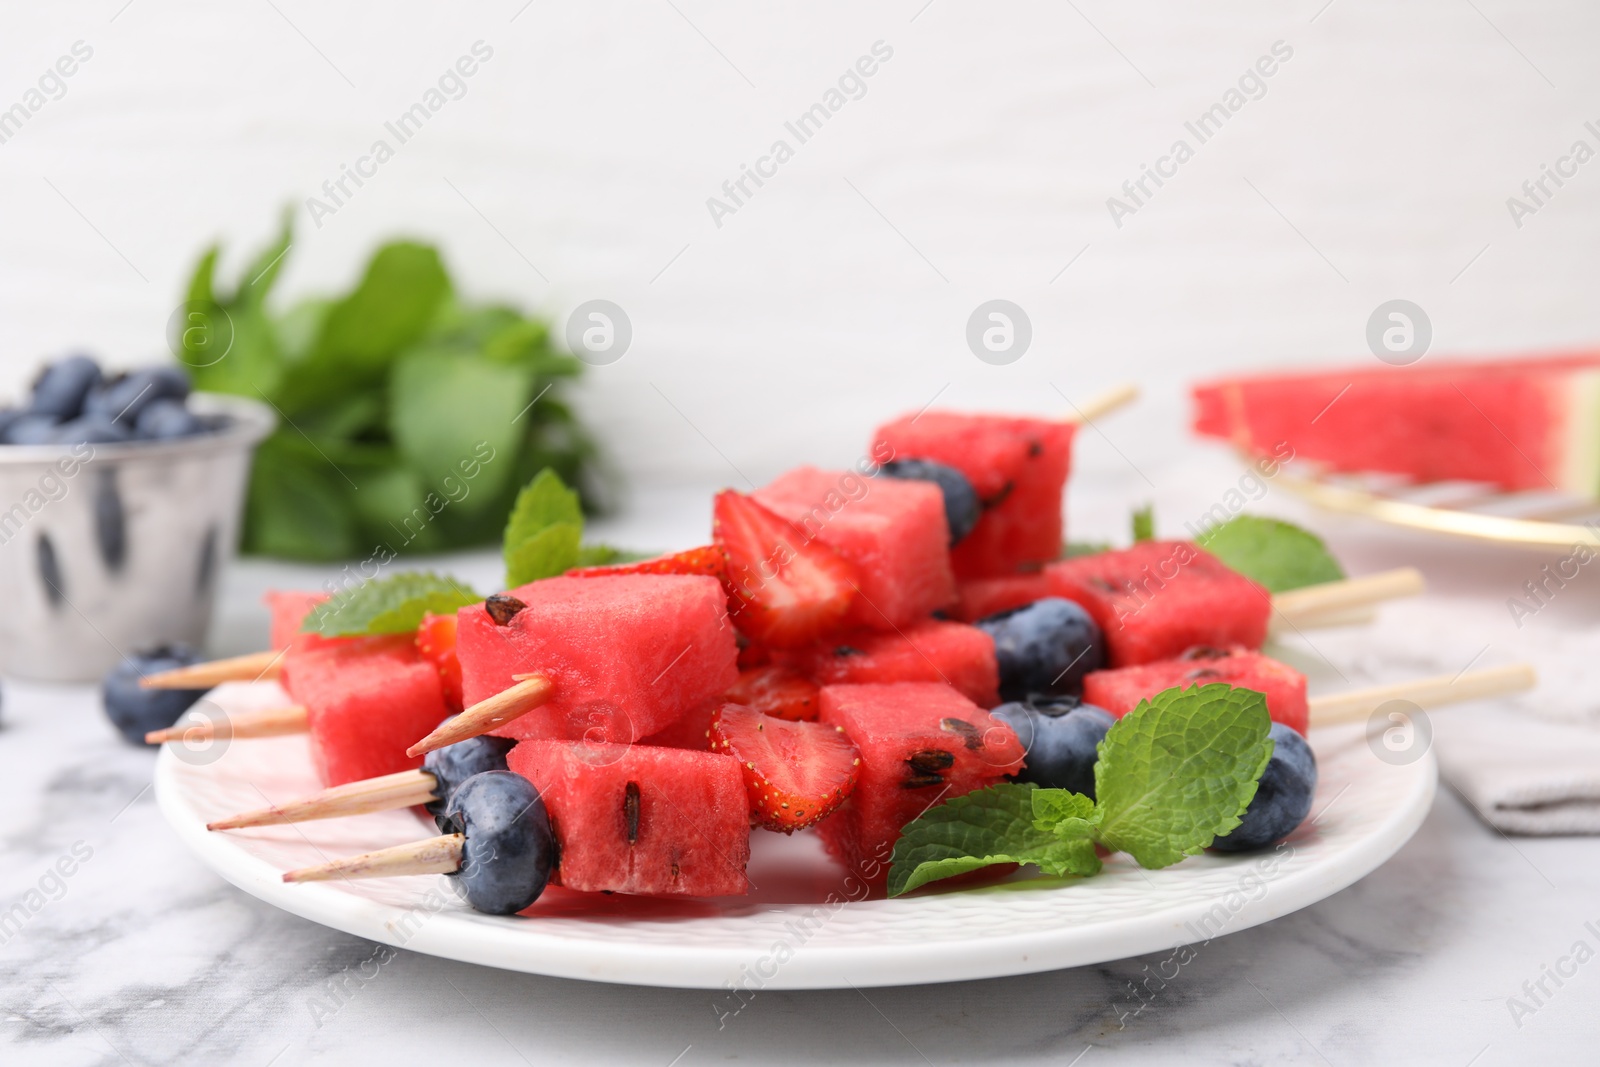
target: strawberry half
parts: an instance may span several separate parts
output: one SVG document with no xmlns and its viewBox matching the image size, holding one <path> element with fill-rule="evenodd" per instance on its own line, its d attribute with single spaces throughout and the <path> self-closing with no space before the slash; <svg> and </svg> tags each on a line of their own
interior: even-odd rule
<svg viewBox="0 0 1600 1067">
<path fill-rule="evenodd" d="M 713 717 L 711 728 L 711 750 L 735 756 L 741 766 L 754 819 L 762 828 L 789 833 L 813 824 L 831 813 L 852 792 L 859 774 L 859 752 L 838 727 L 777 719 L 747 707 L 725 703 Z"/>
<path fill-rule="evenodd" d="M 791 669 L 780 665 L 768 665 L 742 671 L 737 682 L 723 695 L 724 702 L 745 706 L 769 716 L 792 721 L 814 721 L 819 713 L 818 695 L 819 687 L 813 682 Z"/>
<path fill-rule="evenodd" d="M 748 496 L 728 489 L 715 497 L 713 530 L 716 543 L 726 554 L 730 609 L 734 624 L 743 633 L 761 644 L 778 648 L 798 647 L 817 642 L 841 627 L 856 595 L 857 583 L 854 567 L 822 542 L 808 539 L 802 530 Z"/>
<path fill-rule="evenodd" d="M 463 707 L 462 674 L 457 652 L 457 615 L 437 615 L 429 613 L 424 615 L 416 636 L 417 649 L 438 668 L 447 706 L 457 711 Z"/>
<path fill-rule="evenodd" d="M 720 580 L 725 578 L 726 558 L 721 549 L 713 544 L 650 559 L 628 563 L 575 568 L 565 572 L 570 577 L 590 577 L 635 574 L 677 574 L 714 576 Z"/>
</svg>

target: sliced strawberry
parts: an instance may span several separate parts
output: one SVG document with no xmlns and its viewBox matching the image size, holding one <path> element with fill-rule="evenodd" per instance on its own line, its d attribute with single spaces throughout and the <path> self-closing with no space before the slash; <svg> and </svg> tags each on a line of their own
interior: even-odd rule
<svg viewBox="0 0 1600 1067">
<path fill-rule="evenodd" d="M 726 558 L 720 548 L 713 544 L 650 559 L 628 563 L 574 568 L 566 572 L 569 577 L 589 577 L 634 574 L 672 574 L 705 575 L 725 579 Z"/>
<path fill-rule="evenodd" d="M 711 750 L 733 755 L 741 765 L 754 819 L 762 828 L 789 833 L 815 823 L 833 811 L 853 791 L 859 771 L 859 752 L 839 728 L 811 722 L 795 722 L 774 718 L 748 707 L 725 703 L 711 722 Z"/>
<path fill-rule="evenodd" d="M 822 542 L 808 539 L 802 530 L 751 498 L 729 489 L 715 497 L 713 537 L 726 554 L 731 616 L 737 629 L 758 642 L 776 648 L 797 647 L 818 641 L 841 627 L 856 594 L 857 582 L 854 567 Z"/>
<path fill-rule="evenodd" d="M 790 668 L 779 665 L 768 665 L 742 671 L 738 680 L 723 696 L 725 702 L 749 707 L 766 715 L 792 721 L 814 721 L 819 713 L 819 686 Z"/>
<path fill-rule="evenodd" d="M 417 649 L 439 669 L 447 706 L 456 712 L 462 709 L 463 704 L 461 667 L 457 655 L 457 615 L 438 615 L 429 613 L 424 615 L 416 635 Z"/>
</svg>

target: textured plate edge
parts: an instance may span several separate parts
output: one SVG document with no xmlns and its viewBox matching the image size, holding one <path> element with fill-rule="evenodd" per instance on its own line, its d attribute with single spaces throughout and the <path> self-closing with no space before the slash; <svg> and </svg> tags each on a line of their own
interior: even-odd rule
<svg viewBox="0 0 1600 1067">
<path fill-rule="evenodd" d="M 687 959 L 683 947 L 550 939 L 535 962 L 524 939 L 516 953 L 508 953 L 494 923 L 449 916 L 443 925 L 425 921 L 412 937 L 401 939 L 380 915 L 390 908 L 320 885 L 285 886 L 275 868 L 209 832 L 184 799 L 171 774 L 177 758 L 165 750 L 157 760 L 154 783 L 158 807 L 185 845 L 210 869 L 252 897 L 311 922 L 381 943 L 437 957 L 543 976 L 652 987 L 723 990 L 739 982 L 758 957 L 749 949 L 695 948 Z M 802 946 L 777 972 L 754 987 L 763 991 L 918 985 L 1022 975 L 1107 962 L 1194 943 L 1180 932 L 1212 911 L 1218 902 L 1209 896 L 1192 905 L 1169 908 L 1148 915 L 1096 923 L 1090 935 L 1080 926 L 979 941 L 903 943 L 833 949 Z M 1431 810 L 1438 779 L 1436 756 L 1425 755 L 1426 768 L 1400 807 L 1350 848 L 1289 879 L 1234 914 L 1222 936 L 1252 928 L 1324 900 L 1376 870 L 1412 838 Z"/>
</svg>

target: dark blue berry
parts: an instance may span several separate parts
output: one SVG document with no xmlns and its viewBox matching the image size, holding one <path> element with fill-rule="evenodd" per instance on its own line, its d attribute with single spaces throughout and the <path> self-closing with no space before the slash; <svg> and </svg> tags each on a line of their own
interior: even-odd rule
<svg viewBox="0 0 1600 1067">
<path fill-rule="evenodd" d="M 456 789 L 469 778 L 486 771 L 507 769 L 506 755 L 515 744 L 515 740 L 481 735 L 430 752 L 424 757 L 423 770 L 433 775 L 436 781 L 435 792 L 437 799 L 425 805 L 427 811 L 434 816 L 441 829 L 445 829 L 445 813 Z"/>
<path fill-rule="evenodd" d="M 206 428 L 198 416 L 190 412 L 181 400 L 164 398 L 146 405 L 138 416 L 136 427 L 137 436 L 144 439 L 157 440 L 170 440 L 202 433 Z"/>
<path fill-rule="evenodd" d="M 106 383 L 99 389 L 92 392 L 85 403 L 85 414 L 99 414 L 115 420 L 129 427 L 136 425 L 140 415 L 147 406 L 163 399 L 184 400 L 190 391 L 189 379 L 178 369 L 167 367 L 155 367 L 128 372 Z"/>
<path fill-rule="evenodd" d="M 133 435 L 129 428 L 101 414 L 90 414 L 61 424 L 55 428 L 52 440 L 60 444 L 103 444 L 122 443 L 131 440 Z"/>
<path fill-rule="evenodd" d="M 133 655 L 125 659 L 106 675 L 102 687 L 104 709 L 111 722 L 128 741 L 143 745 L 146 733 L 172 726 L 182 714 L 205 693 L 205 689 L 144 689 L 139 686 L 140 678 L 197 663 L 200 658 L 194 650 L 182 645 L 172 645 Z"/>
<path fill-rule="evenodd" d="M 958 469 L 928 460 L 914 459 L 891 460 L 881 466 L 882 473 L 893 478 L 930 481 L 938 485 L 943 494 L 951 545 L 958 543 L 969 534 L 981 515 L 981 503 L 970 481 Z"/>
<path fill-rule="evenodd" d="M 1112 714 L 1096 706 L 1083 704 L 1075 697 L 1044 697 L 1003 704 L 991 713 L 1008 724 L 1016 733 L 1026 753 L 1024 767 L 1016 776 L 1018 781 L 1035 783 L 1042 787 L 1065 789 L 1095 798 L 1094 768 L 1098 758 L 1097 746 L 1116 719 Z"/>
<path fill-rule="evenodd" d="M 49 416 L 58 421 L 73 419 L 79 415 L 90 392 L 101 383 L 102 375 L 98 364 L 87 355 L 75 355 L 53 362 L 45 367 L 34 382 L 29 407 L 31 413 Z"/>
<path fill-rule="evenodd" d="M 1105 646 L 1100 629 L 1081 606 L 1064 598 L 1048 597 L 1014 609 L 987 616 L 974 624 L 994 638 L 1000 678 L 999 694 L 1004 701 L 1018 701 L 1032 695 L 1080 695 L 1084 675 L 1105 666 Z"/>
<path fill-rule="evenodd" d="M 1274 750 L 1267 767 L 1259 779 L 1257 791 L 1238 826 L 1229 834 L 1215 839 L 1211 847 L 1225 851 L 1239 851 L 1263 847 L 1280 840 L 1295 830 L 1309 813 L 1317 779 L 1317 769 L 1314 755 L 1304 738 L 1290 727 L 1275 722 L 1269 734 L 1274 743 Z"/>
<path fill-rule="evenodd" d="M 56 434 L 59 422 L 51 415 L 24 414 L 12 421 L 5 431 L 5 443 L 17 445 L 36 445 L 56 443 Z"/>
<path fill-rule="evenodd" d="M 444 815 L 446 832 L 465 835 L 461 867 L 453 875 L 470 906 L 481 912 L 498 915 L 516 914 L 538 899 L 555 868 L 558 851 L 547 813 L 538 791 L 527 779 L 508 770 L 489 770 L 473 776 L 457 786 Z"/>
</svg>

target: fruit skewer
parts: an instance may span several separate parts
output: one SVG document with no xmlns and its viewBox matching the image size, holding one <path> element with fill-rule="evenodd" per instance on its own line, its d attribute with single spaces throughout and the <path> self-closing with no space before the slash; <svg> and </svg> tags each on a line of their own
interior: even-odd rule
<svg viewBox="0 0 1600 1067">
<path fill-rule="evenodd" d="M 1524 691 L 1536 686 L 1536 674 L 1529 664 L 1516 664 L 1463 673 L 1410 680 L 1311 698 L 1308 703 L 1310 727 L 1317 728 L 1364 719 L 1384 704 L 1396 700 L 1408 701 L 1426 709 Z M 412 771 L 330 789 L 301 799 L 207 823 L 208 829 L 219 830 L 331 818 L 410 807 L 438 797 L 437 779 L 432 771 L 436 755 L 464 750 L 457 766 L 466 766 L 471 745 L 498 739 L 479 738 L 430 753 L 424 770 Z M 455 771 L 455 781 L 464 779 L 460 770 Z"/>
</svg>

